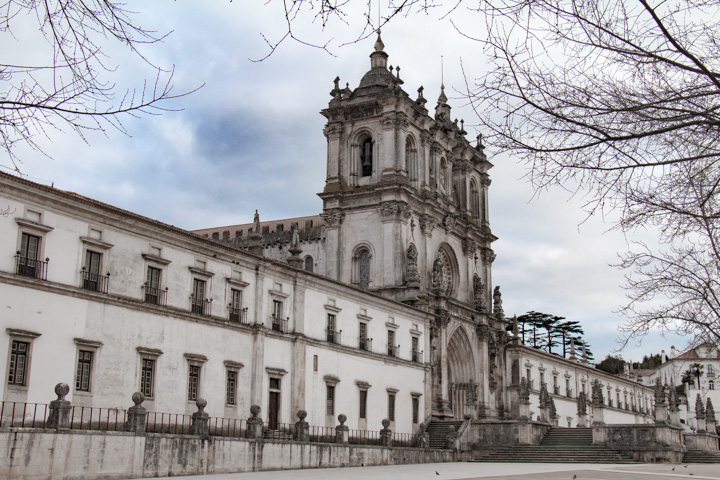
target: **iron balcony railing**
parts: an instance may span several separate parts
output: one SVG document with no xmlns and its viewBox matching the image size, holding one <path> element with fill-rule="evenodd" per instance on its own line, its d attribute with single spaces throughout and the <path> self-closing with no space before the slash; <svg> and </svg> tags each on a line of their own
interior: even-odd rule
<svg viewBox="0 0 720 480">
<path fill-rule="evenodd" d="M 359 340 L 359 349 L 365 351 L 371 352 L 372 350 L 372 338 L 360 337 Z"/>
<path fill-rule="evenodd" d="M 243 308 L 232 307 L 231 305 L 228 306 L 229 312 L 229 321 L 235 323 L 248 324 L 247 315 L 248 309 L 247 307 Z"/>
<path fill-rule="evenodd" d="M 271 330 L 283 333 L 288 333 L 288 324 L 289 318 L 282 319 L 284 318 L 277 317 L 273 314 L 271 317 Z"/>
<path fill-rule="evenodd" d="M 396 345 L 388 344 L 388 350 L 387 348 L 388 356 L 393 357 L 398 357 L 398 354 L 400 346 Z"/>
<path fill-rule="evenodd" d="M 198 315 L 207 316 L 211 316 L 212 299 L 204 299 L 201 297 L 196 297 L 195 295 L 191 295 L 191 312 Z"/>
<path fill-rule="evenodd" d="M 412 351 L 412 360 L 413 362 L 422 363 L 423 361 L 423 351 Z"/>
<path fill-rule="evenodd" d="M 143 284 L 144 294 L 144 299 L 145 303 L 155 304 L 153 305 L 167 306 L 167 300 L 168 286 L 164 289 L 153 287 L 149 287 L 147 283 Z"/>
<path fill-rule="evenodd" d="M 84 266 L 81 271 L 82 280 L 81 284 L 81 288 L 88 290 L 106 294 L 108 293 L 109 279 L 110 275 L 108 272 L 105 276 L 88 272 Z"/>
<path fill-rule="evenodd" d="M 43 280 L 47 280 L 47 271 L 49 260 L 47 257 L 44 261 L 21 255 L 19 251 L 15 257 L 16 261 L 16 267 L 15 271 L 17 275 Z"/>
<path fill-rule="evenodd" d="M 341 344 L 341 335 L 342 331 L 335 331 L 327 328 L 326 333 L 326 340 L 331 343 L 337 344 Z"/>
</svg>

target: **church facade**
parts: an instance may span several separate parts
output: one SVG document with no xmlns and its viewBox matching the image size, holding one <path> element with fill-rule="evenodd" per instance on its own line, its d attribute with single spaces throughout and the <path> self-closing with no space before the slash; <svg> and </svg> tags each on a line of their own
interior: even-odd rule
<svg viewBox="0 0 720 480">
<path fill-rule="evenodd" d="M 471 145 L 461 122 L 453 120 L 443 87 L 431 115 L 421 86 L 414 100 L 403 89 L 399 70 L 388 66 L 383 43 L 378 34 L 368 70 L 354 91 L 336 81 L 326 110 L 327 172 L 320 215 L 262 223 L 256 212 L 254 223 L 189 232 L 91 199 L 0 173 L 0 203 L 8 207 L 1 220 L 0 244 L 6 253 L 0 261 L 0 299 L 7 310 L 0 319 L 7 340 L 0 343 L 0 367 L 6 374 L 3 402 L 48 403 L 54 385 L 61 381 L 71 385 L 70 401 L 81 406 L 127 409 L 132 392 L 143 392 L 149 412 L 192 413 L 198 397 L 208 400 L 207 412 L 214 417 L 247 418 L 250 405 L 260 405 L 269 426 L 294 422 L 297 410 L 307 410 L 310 425 L 333 426 L 342 412 L 350 428 L 378 430 L 386 417 L 396 433 L 415 433 L 422 422 L 446 419 L 517 419 L 521 377 L 529 382 L 532 402 L 540 398 L 541 386 L 554 381 L 550 395 L 558 399 L 562 424 L 575 425 L 575 399 L 596 381 L 631 392 L 632 402 L 618 403 L 610 416 L 619 423 L 644 423 L 650 417 L 652 390 L 631 380 L 612 378 L 575 359 L 567 360 L 520 345 L 508 330 L 499 287 L 492 288 L 493 236 L 490 226 L 488 198 L 490 168 L 480 137 Z"/>
</svg>

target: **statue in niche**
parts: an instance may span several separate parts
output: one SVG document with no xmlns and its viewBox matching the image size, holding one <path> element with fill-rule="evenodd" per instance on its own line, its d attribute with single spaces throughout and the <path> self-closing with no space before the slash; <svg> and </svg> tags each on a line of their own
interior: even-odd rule
<svg viewBox="0 0 720 480">
<path fill-rule="evenodd" d="M 479 276 L 475 275 L 473 278 L 473 293 L 474 305 L 477 310 L 481 312 L 485 312 L 484 289 L 484 285 Z"/>
<path fill-rule="evenodd" d="M 504 319 L 504 313 L 502 305 L 502 297 L 499 286 L 496 286 L 494 290 L 493 297 L 493 312 L 496 318 L 500 320 Z"/>
<path fill-rule="evenodd" d="M 477 384 L 471 379 L 467 385 L 466 394 L 466 404 L 474 404 L 477 400 Z"/>
<path fill-rule="evenodd" d="M 418 271 L 417 261 L 418 255 L 416 248 L 411 244 L 406 251 L 406 281 L 408 285 L 413 286 L 419 286 L 420 281 L 420 277 Z"/>
</svg>

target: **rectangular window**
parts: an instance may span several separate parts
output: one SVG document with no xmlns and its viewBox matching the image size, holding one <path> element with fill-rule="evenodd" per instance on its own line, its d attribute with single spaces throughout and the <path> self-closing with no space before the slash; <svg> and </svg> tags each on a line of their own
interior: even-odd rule
<svg viewBox="0 0 720 480">
<path fill-rule="evenodd" d="M 273 300 L 272 330 L 275 331 L 284 332 L 283 325 L 284 325 L 283 316 L 283 301 Z"/>
<path fill-rule="evenodd" d="M 392 330 L 388 330 L 387 334 L 388 344 L 388 355 L 391 356 L 395 356 L 395 350 L 396 352 L 395 343 L 395 332 Z"/>
<path fill-rule="evenodd" d="M 230 321 L 241 323 L 245 323 L 245 319 L 242 318 L 243 314 L 242 309 L 242 292 L 239 290 L 231 289 L 230 314 Z"/>
<path fill-rule="evenodd" d="M 366 351 L 371 351 L 370 339 L 368 338 L 367 327 L 367 323 L 364 322 L 360 322 L 359 327 L 359 349 Z"/>
<path fill-rule="evenodd" d="M 326 385 L 326 415 L 330 416 L 334 416 L 335 406 L 335 385 Z"/>
<path fill-rule="evenodd" d="M 388 395 L 388 420 L 392 422 L 396 421 L 395 420 L 395 398 L 396 396 L 394 392 L 389 392 Z"/>
<path fill-rule="evenodd" d="M 140 390 L 146 398 L 152 398 L 154 395 L 154 373 L 155 361 L 151 359 L 142 359 L 142 363 L 141 380 Z"/>
<path fill-rule="evenodd" d="M 161 280 L 161 269 L 149 266 L 147 267 L 147 275 L 145 287 L 145 302 L 158 305 L 161 304 L 160 298 Z"/>
<path fill-rule="evenodd" d="M 205 286 L 205 280 L 195 279 L 193 281 L 192 308 L 192 313 L 201 314 L 205 313 L 204 312 Z"/>
<path fill-rule="evenodd" d="M 198 398 L 199 381 L 200 371 L 200 366 L 189 365 L 189 371 L 188 394 L 188 401 L 196 401 Z"/>
<path fill-rule="evenodd" d="M 13 340 L 11 346 L 11 352 L 8 379 L 8 384 L 13 385 L 25 386 L 26 372 L 29 347 L 29 343 Z"/>
<path fill-rule="evenodd" d="M 226 393 L 226 405 L 236 405 L 236 396 L 237 376 L 237 372 L 232 370 L 227 370 Z"/>
<path fill-rule="evenodd" d="M 41 267 L 38 263 L 40 252 L 41 237 L 26 233 L 22 233 L 21 240 L 21 245 L 17 267 L 17 274 L 34 278 L 37 278 L 41 272 Z"/>
<path fill-rule="evenodd" d="M 101 259 L 103 254 L 88 250 L 86 253 L 85 262 L 83 270 L 83 288 L 88 290 L 97 291 L 101 291 L 102 281 L 100 277 Z"/>
<path fill-rule="evenodd" d="M 360 390 L 359 403 L 359 418 L 363 419 L 367 418 L 366 414 L 367 402 L 367 397 L 368 391 L 366 390 Z"/>
<path fill-rule="evenodd" d="M 413 395 L 412 400 L 412 423 L 415 424 L 419 423 L 419 397 Z"/>
<path fill-rule="evenodd" d="M 313 358 L 313 371 L 316 372 L 318 371 L 318 355 L 314 355 Z"/>
<path fill-rule="evenodd" d="M 327 314 L 327 323 L 326 338 L 328 342 L 335 343 L 339 343 L 338 332 L 336 332 L 336 315 L 332 314 Z"/>
<path fill-rule="evenodd" d="M 80 350 L 79 349 L 75 382 L 75 391 L 90 392 L 90 378 L 93 356 L 93 351 Z"/>
<path fill-rule="evenodd" d="M 280 379 L 278 378 L 270 378 L 270 382 L 269 382 L 271 391 L 272 390 L 280 390 Z"/>
</svg>

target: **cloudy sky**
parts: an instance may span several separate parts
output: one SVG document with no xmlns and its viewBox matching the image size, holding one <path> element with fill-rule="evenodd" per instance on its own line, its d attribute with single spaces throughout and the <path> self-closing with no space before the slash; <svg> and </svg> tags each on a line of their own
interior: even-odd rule
<svg viewBox="0 0 720 480">
<path fill-rule="evenodd" d="M 335 76 L 354 89 L 368 67 L 374 36 L 345 45 L 363 35 L 363 10 L 351 11 L 345 23 L 336 20 L 323 30 L 321 23 L 301 14 L 295 26 L 301 39 L 320 44 L 329 43 L 329 52 L 288 40 L 263 62 L 252 62 L 270 52 L 262 36 L 274 41 L 282 37 L 286 28 L 280 0 L 253 0 L 202 2 L 158 0 L 151 2 L 130 1 L 128 7 L 137 11 L 137 24 L 162 32 L 173 31 L 162 43 L 147 46 L 142 52 L 155 64 L 175 69 L 174 83 L 177 93 L 205 85 L 197 92 L 166 105 L 181 110 L 160 116 L 124 119 L 129 136 L 109 129 L 106 135 L 90 131 L 85 142 L 73 133 L 49 131 L 50 139 L 38 139 L 49 157 L 28 149 L 19 150 L 21 172 L 29 179 L 75 192 L 187 229 L 194 229 L 250 222 L 255 208 L 265 220 L 319 214 L 323 205 L 315 194 L 323 189 L 325 169 L 324 119 L 318 112 L 327 105 Z M 493 245 L 497 255 L 493 272 L 494 283 L 501 286 L 506 314 L 521 314 L 533 309 L 580 321 L 597 359 L 618 348 L 618 325 L 625 320 L 615 312 L 624 301 L 622 273 L 609 266 L 627 246 L 627 239 L 611 229 L 611 219 L 585 218 L 581 197 L 559 189 L 536 195 L 523 179 L 524 167 L 501 152 L 488 151 L 492 163 L 490 205 L 492 230 L 500 239 Z M 484 74 L 485 60 L 479 45 L 460 35 L 440 11 L 394 19 L 382 32 L 390 65 L 400 66 L 405 89 L 412 97 L 421 84 L 431 109 L 438 95 L 442 74 L 455 118 L 463 118 L 471 139 L 482 129 L 461 95 L 466 83 Z M 120 86 L 142 86 L 142 80 L 155 78 L 151 68 L 116 45 L 105 48 L 110 65 L 119 66 L 109 79 Z M 43 51 L 30 23 L 25 29 L 19 18 L 13 39 L 3 37 L 4 44 L 14 42 L 14 53 L 26 59 Z M 685 340 L 651 335 L 639 346 L 630 343 L 621 353 L 625 359 L 639 360 L 643 354 L 669 350 L 671 343 L 684 348 Z M 480 23 L 473 12 L 455 12 L 455 23 L 470 33 Z M 0 167 L 8 172 L 9 161 L 2 157 Z"/>
</svg>

